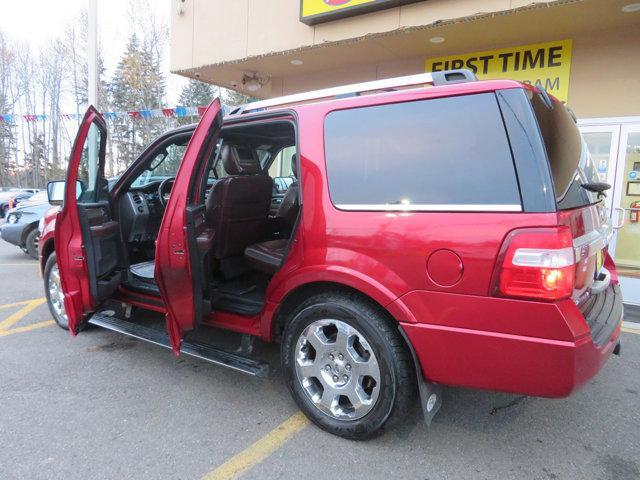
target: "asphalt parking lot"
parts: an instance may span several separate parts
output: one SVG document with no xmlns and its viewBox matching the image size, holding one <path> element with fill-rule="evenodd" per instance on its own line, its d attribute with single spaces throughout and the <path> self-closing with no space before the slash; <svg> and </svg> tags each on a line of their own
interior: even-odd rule
<svg viewBox="0 0 640 480">
<path fill-rule="evenodd" d="M 285 387 L 276 362 L 269 380 L 254 379 L 195 359 L 174 357 L 170 351 L 94 327 L 73 338 L 53 324 L 45 303 L 37 264 L 16 248 L 0 240 L 0 479 L 111 479 L 290 478 L 524 479 L 640 479 L 640 335 L 628 329 L 622 334 L 623 356 L 611 358 L 599 376 L 569 399 L 550 400 L 454 388 L 446 389 L 443 406 L 430 429 L 424 425 L 417 407 L 400 426 L 369 442 L 351 442 L 334 437 L 309 424 L 298 412 Z M 277 362 L 277 346 L 259 346 L 259 356 Z"/>
</svg>

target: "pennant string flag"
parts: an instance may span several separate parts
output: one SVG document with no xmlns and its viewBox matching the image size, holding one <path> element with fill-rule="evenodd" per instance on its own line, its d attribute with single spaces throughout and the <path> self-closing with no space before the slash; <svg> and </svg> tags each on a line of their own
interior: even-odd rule
<svg viewBox="0 0 640 480">
<path fill-rule="evenodd" d="M 172 108 L 149 109 L 120 112 L 102 112 L 103 119 L 111 121 L 122 118 L 129 118 L 137 120 L 145 120 L 153 118 L 165 118 L 195 116 L 202 116 L 207 107 L 203 106 L 191 107 L 179 106 Z M 44 122 L 51 119 L 54 116 L 47 114 L 27 114 L 23 115 L 9 114 L 0 114 L 0 122 L 13 123 L 21 119 L 27 122 Z M 81 120 L 85 115 L 77 113 L 64 113 L 57 116 L 63 120 Z M 224 112 L 229 109 L 223 108 Z"/>
</svg>

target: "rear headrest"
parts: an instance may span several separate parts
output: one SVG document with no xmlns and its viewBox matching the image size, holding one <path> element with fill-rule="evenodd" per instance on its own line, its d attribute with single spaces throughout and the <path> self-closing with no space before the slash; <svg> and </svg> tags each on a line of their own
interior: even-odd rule
<svg viewBox="0 0 640 480">
<path fill-rule="evenodd" d="M 254 149 L 248 147 L 225 144 L 222 146 L 221 159 L 225 172 L 229 175 L 234 175 L 253 174 L 261 172 L 261 169 L 258 157 Z"/>
<path fill-rule="evenodd" d="M 294 177 L 298 178 L 297 165 L 297 154 L 293 154 L 291 158 L 291 167 L 292 173 Z"/>
</svg>

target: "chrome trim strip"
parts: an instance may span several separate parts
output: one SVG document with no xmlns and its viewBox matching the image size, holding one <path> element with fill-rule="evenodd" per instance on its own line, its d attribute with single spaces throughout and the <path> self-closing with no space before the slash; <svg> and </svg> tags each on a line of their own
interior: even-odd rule
<svg viewBox="0 0 640 480">
<path fill-rule="evenodd" d="M 356 211 L 387 211 L 392 212 L 396 211 L 405 212 L 427 212 L 431 211 L 436 212 L 444 212 L 451 211 L 462 212 L 466 211 L 473 212 L 522 212 L 522 206 L 518 204 L 502 204 L 498 205 L 476 204 L 382 204 L 336 204 L 335 207 L 341 210 Z"/>
<path fill-rule="evenodd" d="M 313 100 L 319 100 L 325 98 L 348 94 L 407 86 L 427 84 L 433 84 L 433 78 L 430 72 L 412 75 L 399 77 L 345 85 L 312 91 L 253 102 L 246 105 L 243 112 L 249 112 L 254 110 L 267 108 L 282 105 L 293 104 Z"/>
<path fill-rule="evenodd" d="M 592 231 L 580 237 L 575 238 L 573 242 L 576 263 L 602 249 L 609 244 L 613 234 L 613 229 L 611 224 L 605 224 L 600 228 Z"/>
</svg>

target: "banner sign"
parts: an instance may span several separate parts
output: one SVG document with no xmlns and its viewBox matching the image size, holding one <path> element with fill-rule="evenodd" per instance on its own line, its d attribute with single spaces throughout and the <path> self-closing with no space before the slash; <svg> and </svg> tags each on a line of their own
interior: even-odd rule
<svg viewBox="0 0 640 480">
<path fill-rule="evenodd" d="M 426 60 L 425 67 L 426 72 L 465 68 L 474 72 L 479 79 L 510 79 L 542 87 L 557 98 L 566 102 L 568 98 L 569 83 L 572 52 L 572 40 L 562 40 L 558 41 L 520 46 L 509 48 L 434 58 Z"/>
<path fill-rule="evenodd" d="M 308 25 L 313 25 L 324 22 L 361 14 L 367 13 L 383 9 L 400 6 L 406 4 L 413 3 L 420 0 L 300 0 L 300 21 Z"/>
</svg>

